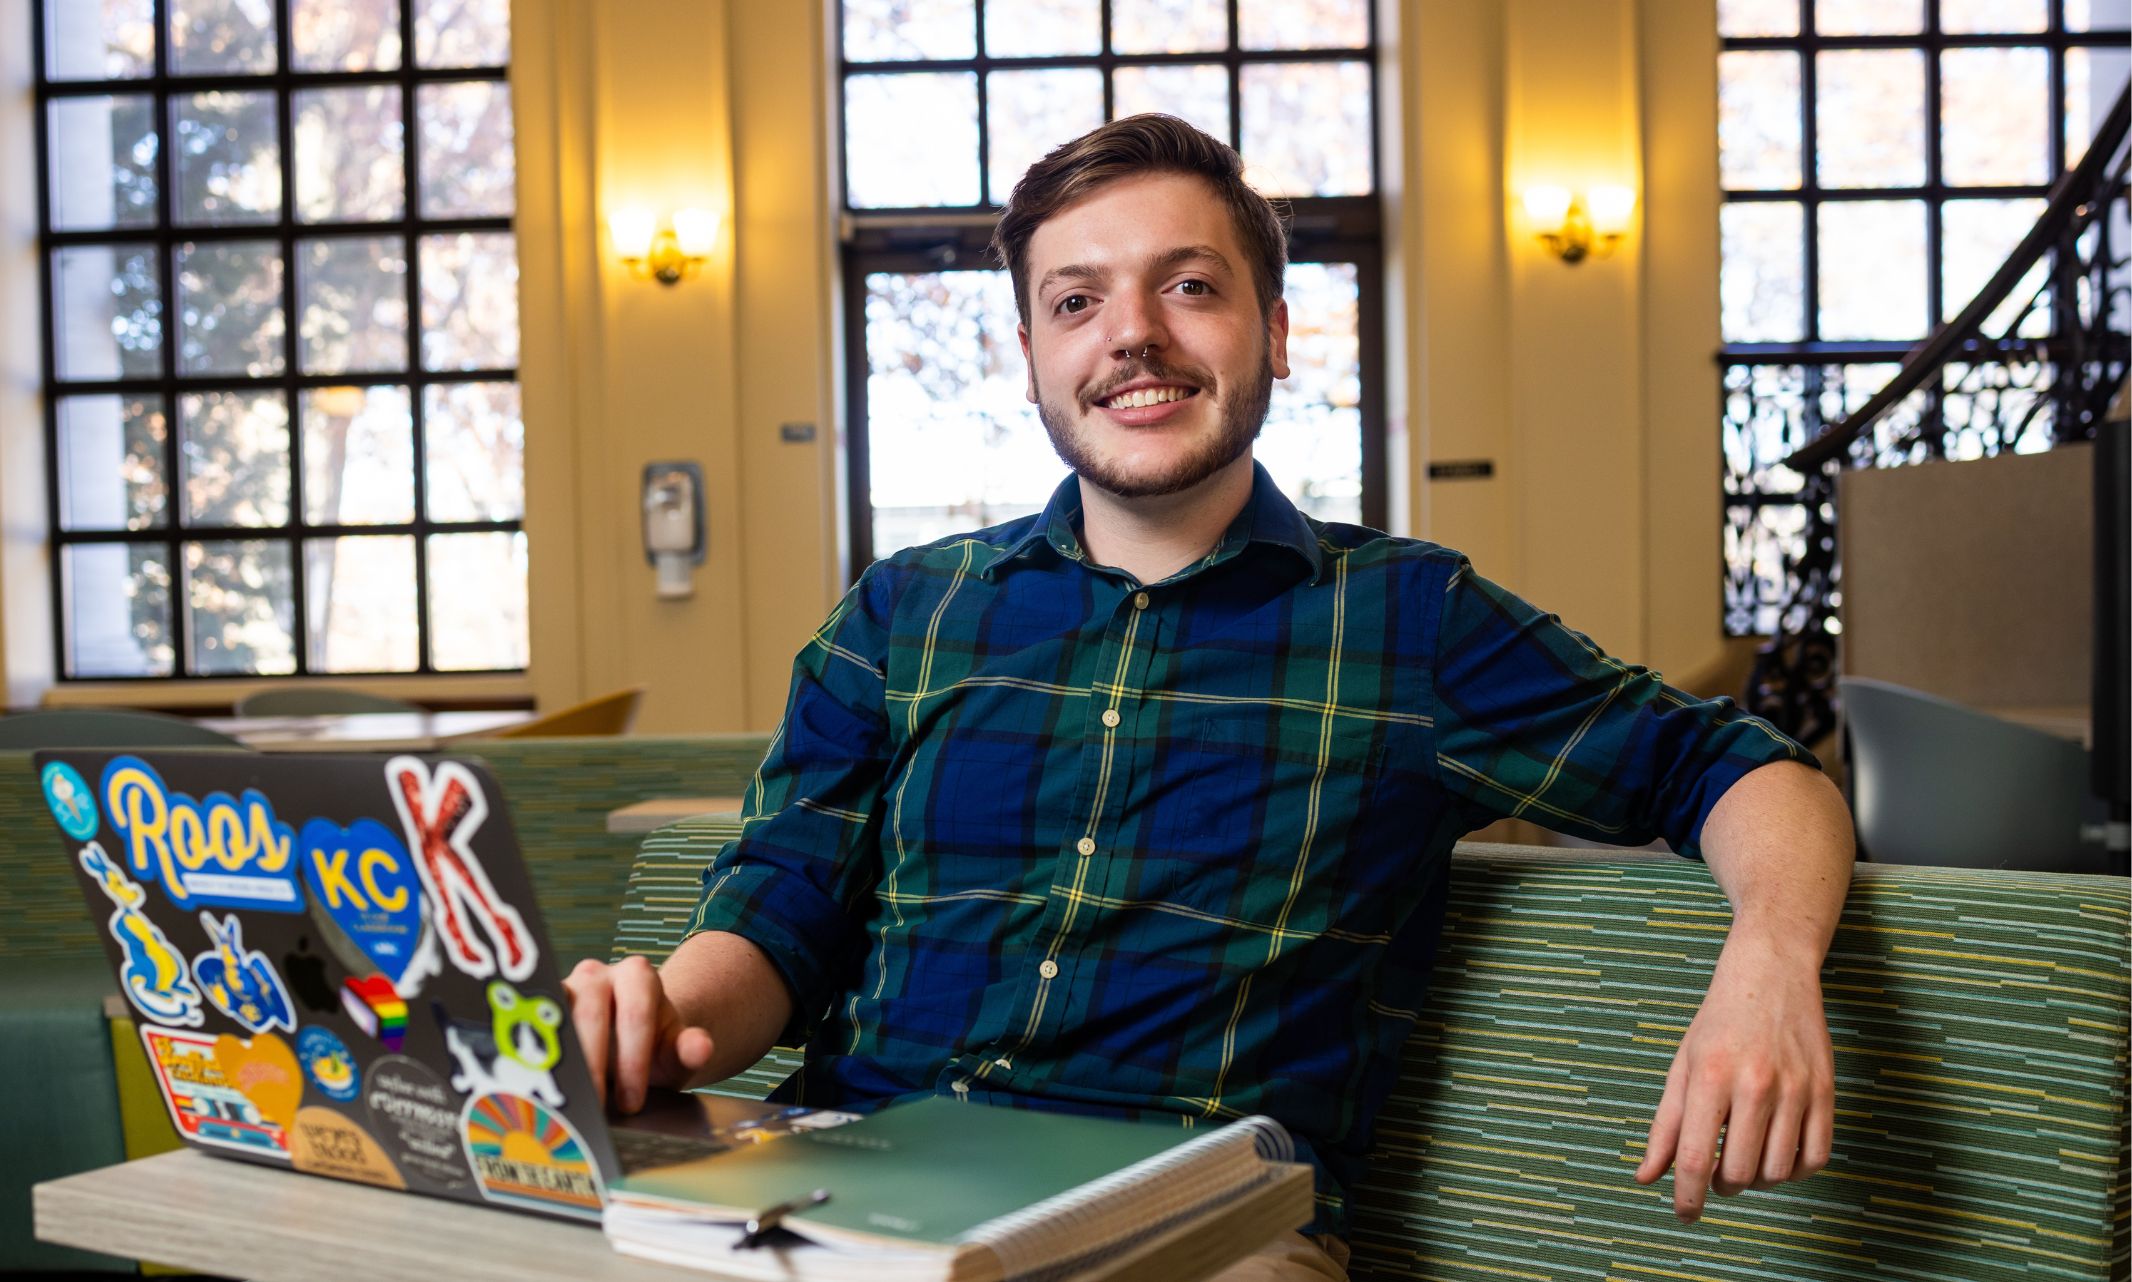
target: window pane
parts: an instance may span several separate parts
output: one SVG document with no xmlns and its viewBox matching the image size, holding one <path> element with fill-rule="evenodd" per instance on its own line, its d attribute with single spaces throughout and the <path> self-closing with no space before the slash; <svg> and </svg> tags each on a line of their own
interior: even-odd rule
<svg viewBox="0 0 2132 1282">
<path fill-rule="evenodd" d="M 69 545 L 60 549 L 67 673 L 73 677 L 169 676 L 173 670 L 169 552 L 163 545 L 115 544 Z"/>
<path fill-rule="evenodd" d="M 853 62 L 968 59 L 975 56 L 975 10 L 973 0 L 843 0 L 843 56 Z"/>
<path fill-rule="evenodd" d="M 1268 197 L 1367 194 L 1372 190 L 1370 77 L 1368 63 L 1352 61 L 1333 63 L 1276 63 L 1244 66 L 1241 73 L 1242 113 L 1241 150 L 1250 183 Z"/>
<path fill-rule="evenodd" d="M 425 370 L 515 368 L 519 358 L 518 267 L 514 237 L 509 233 L 462 233 L 454 235 L 428 236 L 421 240 L 422 352 Z"/>
<path fill-rule="evenodd" d="M 183 243 L 177 247 L 176 274 L 180 328 L 178 370 L 181 374 L 266 376 L 282 372 L 285 318 L 282 306 L 283 262 L 276 242 L 235 241 Z"/>
<path fill-rule="evenodd" d="M 513 121 L 509 85 L 502 81 L 473 81 L 422 86 L 417 92 L 417 110 L 421 133 L 420 174 L 422 212 L 426 218 L 508 216 L 514 211 Z"/>
<path fill-rule="evenodd" d="M 1820 337 L 1825 340 L 1918 340 L 1928 329 L 1926 302 L 1925 205 L 1917 201 L 1868 201 L 1826 203 L 1818 210 Z"/>
<path fill-rule="evenodd" d="M 1942 103 L 1941 138 L 1943 177 L 1950 185 L 2041 185 L 2049 181 L 2050 70 L 2047 52 L 2043 49 L 1977 48 L 1950 50 L 1941 53 Z"/>
<path fill-rule="evenodd" d="M 397 371 L 409 368 L 407 317 L 405 242 L 397 236 L 378 237 L 339 237 L 302 242 L 299 249 L 298 300 L 300 323 L 300 367 L 304 373 L 335 373 L 355 371 Z"/>
<path fill-rule="evenodd" d="M 409 393 L 404 386 L 338 386 L 307 390 L 299 396 L 303 445 L 305 521 L 315 525 L 402 524 L 415 520 L 412 420 Z"/>
<path fill-rule="evenodd" d="M 1095 68 L 1079 69 L 992 72 L 988 77 L 989 130 L 988 183 L 990 200 L 1001 205 L 1028 167 L 1055 147 L 1102 124 L 1102 73 Z"/>
<path fill-rule="evenodd" d="M 1111 0 L 1111 41 L 1113 52 L 1128 54 L 1224 51 L 1229 42 L 1226 0 Z"/>
<path fill-rule="evenodd" d="M 956 72 L 850 76 L 845 82 L 845 149 L 849 204 L 857 209 L 977 204 L 979 200 L 975 74 Z M 913 121 L 925 121 L 924 129 L 912 128 Z"/>
<path fill-rule="evenodd" d="M 1815 21 L 1818 34 L 1826 35 L 1912 34 L 1923 30 L 1923 0 L 1815 0 Z"/>
<path fill-rule="evenodd" d="M 1722 37 L 1790 36 L 1799 34 L 1800 0 L 1718 0 L 1718 30 Z"/>
<path fill-rule="evenodd" d="M 273 0 L 169 0 L 170 52 L 172 70 L 178 74 L 245 73 L 271 73 L 277 69 L 276 29 Z"/>
<path fill-rule="evenodd" d="M 2047 26 L 2047 0 L 1940 0 L 1940 30 L 1952 34 L 2018 32 L 2043 32 Z"/>
<path fill-rule="evenodd" d="M 2069 168 L 2078 164 L 2132 71 L 2132 54 L 2121 48 L 2076 48 L 2068 51 L 2065 60 L 2065 92 L 2066 163 Z"/>
<path fill-rule="evenodd" d="M 528 560 L 524 533 L 437 534 L 427 540 L 431 659 L 439 670 L 517 669 L 526 666 L 528 654 L 526 573 Z"/>
<path fill-rule="evenodd" d="M 1727 203 L 1721 207 L 1722 265 L 1720 283 L 1724 342 L 1799 341 L 1805 337 L 1804 207 L 1792 202 Z"/>
<path fill-rule="evenodd" d="M 58 231 L 96 230 L 153 226 L 157 218 L 156 156 L 159 144 L 153 98 L 147 95 L 56 98 L 49 106 L 50 154 L 64 162 L 49 166 L 52 227 Z"/>
<path fill-rule="evenodd" d="M 1925 177 L 1925 54 L 1913 49 L 1824 52 L 1817 56 L 1818 181 L 1830 187 L 1890 187 L 1922 185 Z"/>
<path fill-rule="evenodd" d="M 984 19 L 987 57 L 1030 57 L 1101 52 L 1100 0 L 987 0 Z"/>
<path fill-rule="evenodd" d="M 152 377 L 160 375 L 163 328 L 157 249 L 143 243 L 62 248 L 52 254 L 54 363 L 59 380 L 97 380 Z"/>
<path fill-rule="evenodd" d="M 508 64 L 510 52 L 510 0 L 415 0 L 415 43 L 418 68 L 500 67 Z"/>
<path fill-rule="evenodd" d="M 295 136 L 295 195 L 298 219 L 307 222 L 396 220 L 403 215 L 405 190 L 401 94 L 398 86 L 376 85 L 357 88 L 303 91 L 294 94 L 292 124 Z"/>
<path fill-rule="evenodd" d="M 187 621 L 191 671 L 201 675 L 284 674 L 295 671 L 293 632 L 294 615 L 291 545 L 277 540 L 187 542 L 183 549 L 186 578 Z"/>
<path fill-rule="evenodd" d="M 405 535 L 306 540 L 304 545 L 308 664 L 314 672 L 364 672 L 413 671 L 418 665 L 415 539 Z"/>
<path fill-rule="evenodd" d="M 2040 217 L 2047 202 L 2041 198 L 2006 200 L 1949 200 L 1942 208 L 1943 319 L 1952 318 L 1970 303 Z M 2046 308 L 2024 318 L 2022 314 L 2036 298 L 2046 276 L 2046 264 L 2039 263 L 2017 284 L 2010 297 L 1986 321 L 1986 333 L 2000 336 L 2021 317 L 2026 334 L 2049 333 L 2050 318 Z"/>
<path fill-rule="evenodd" d="M 1284 491 L 1304 511 L 1317 519 L 1358 523 L 1362 520 L 1359 301 L 1357 268 L 1351 263 L 1292 263 L 1283 284 L 1293 325 L 1288 342 L 1290 377 L 1275 382 L 1267 420 L 1253 451 Z"/>
<path fill-rule="evenodd" d="M 288 523 L 290 486 L 289 465 L 290 446 L 287 404 L 281 392 L 210 392 L 179 396 L 179 454 L 182 494 L 181 518 L 187 525 L 226 526 L 279 526 Z"/>
<path fill-rule="evenodd" d="M 1369 0 L 1239 0 L 1239 45 L 1246 50 L 1355 48 L 1367 45 L 1369 38 Z"/>
<path fill-rule="evenodd" d="M 1721 181 L 1727 189 L 1791 189 L 1801 184 L 1802 112 L 1800 97 L 1801 60 L 1799 54 L 1777 51 L 1732 51 L 1719 55 L 1719 130 Z"/>
<path fill-rule="evenodd" d="M 136 530 L 161 527 L 169 523 L 163 453 L 168 424 L 162 397 L 151 394 L 64 397 L 57 403 L 59 520 L 62 529 L 73 531 Z"/>
<path fill-rule="evenodd" d="M 432 522 L 519 520 L 524 514 L 524 436 L 518 384 L 511 382 L 468 382 L 430 385 L 425 391 L 424 410 L 426 459 L 427 515 Z"/>
<path fill-rule="evenodd" d="M 82 0 L 43 0 L 46 41 L 46 75 L 53 81 L 95 80 L 149 77 L 154 71 L 154 29 L 152 0 L 104 0 L 100 3 L 86 3 Z"/>
<path fill-rule="evenodd" d="M 1216 63 L 1117 68 L 1113 77 L 1114 114 L 1117 119 L 1146 112 L 1160 112 L 1177 116 L 1221 140 L 1231 143 L 1229 113 L 1229 78 L 1226 68 Z"/>
<path fill-rule="evenodd" d="M 2065 0 L 2065 24 L 2068 31 L 2122 31 L 2132 24 L 2132 5 L 2125 0 Z"/>
<path fill-rule="evenodd" d="M 1026 368 L 1014 336 L 1017 317 L 1010 280 L 1001 271 L 955 271 L 932 273 L 870 273 L 866 278 L 867 431 L 870 448 L 870 497 L 875 555 L 1038 511 L 1064 473 L 1062 465 L 1024 392 Z"/>
<path fill-rule="evenodd" d="M 401 65 L 400 12 L 397 0 L 291 0 L 292 59 L 297 70 L 309 71 L 395 70 Z"/>
<path fill-rule="evenodd" d="M 276 222 L 281 212 L 281 177 L 276 100 L 272 92 L 216 92 L 175 96 L 172 100 L 172 162 L 175 169 L 174 220 L 179 223 L 220 225 Z"/>
</svg>

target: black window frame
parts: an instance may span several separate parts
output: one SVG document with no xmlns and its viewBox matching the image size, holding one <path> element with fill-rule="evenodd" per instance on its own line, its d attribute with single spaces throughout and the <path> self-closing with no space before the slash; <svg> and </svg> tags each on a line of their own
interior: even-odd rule
<svg viewBox="0 0 2132 1282">
<path fill-rule="evenodd" d="M 176 73 L 170 65 L 170 0 L 152 0 L 154 70 L 148 76 L 82 80 L 49 78 L 45 0 L 31 0 L 45 466 L 52 633 L 60 680 L 70 683 L 161 682 L 521 674 L 526 668 L 439 668 L 434 665 L 428 563 L 432 534 L 524 533 L 524 518 L 481 521 L 429 520 L 424 393 L 439 384 L 518 382 L 518 367 L 428 370 L 422 359 L 421 245 L 424 237 L 466 233 L 515 235 L 515 216 L 429 218 L 421 215 L 421 121 L 417 97 L 422 86 L 470 82 L 509 83 L 509 65 L 418 68 L 415 0 L 399 0 L 400 65 L 392 70 L 293 71 L 291 0 L 273 0 L 277 57 L 273 73 Z M 415 520 L 388 524 L 316 524 L 306 521 L 301 392 L 321 387 L 404 387 L 409 403 Z M 294 95 L 299 91 L 382 85 L 401 89 L 403 203 L 399 219 L 305 222 L 297 220 L 293 147 Z M 305 547 L 313 539 L 403 535 L 413 538 L 417 666 L 410 669 L 320 671 L 311 666 Z M 209 525 L 184 521 L 179 398 L 190 393 L 279 390 L 288 408 L 289 519 L 280 526 Z M 399 370 L 301 374 L 298 250 L 305 241 L 340 238 L 399 238 L 405 247 L 407 365 Z M 77 396 L 140 394 L 161 397 L 166 418 L 162 457 L 166 523 L 142 529 L 70 530 L 62 529 L 59 419 L 62 400 Z M 174 262 L 180 244 L 271 241 L 281 255 L 282 369 L 275 375 L 181 375 L 176 371 L 180 341 Z M 273 92 L 280 168 L 279 214 L 273 221 L 180 226 L 173 223 L 172 110 L 178 98 L 202 92 Z M 83 231 L 55 231 L 52 206 L 51 106 L 58 100 L 104 96 L 150 96 L 157 128 L 155 225 Z M 57 373 L 55 260 L 66 247 L 152 245 L 156 251 L 161 331 L 159 372 L 153 377 L 61 381 Z M 184 546 L 218 541 L 275 542 L 290 549 L 293 669 L 286 673 L 192 671 Z M 169 575 L 171 671 L 80 675 L 70 669 L 65 552 L 68 547 L 98 544 L 154 545 L 163 550 Z"/>
<path fill-rule="evenodd" d="M 1380 530 L 1388 524 L 1388 458 L 1385 362 L 1385 302 L 1382 194 L 1383 155 L 1379 52 L 1380 26 L 1375 3 L 1367 3 L 1366 45 L 1334 48 L 1247 50 L 1240 48 L 1240 0 L 1226 0 L 1227 44 L 1223 50 L 1125 55 L 1111 51 L 1111 0 L 1100 0 L 1098 53 L 1020 57 L 990 57 L 985 48 L 985 0 L 972 0 L 975 56 L 963 59 L 853 61 L 845 55 L 841 1 L 831 16 L 836 52 L 836 120 L 844 119 L 846 82 L 856 74 L 974 72 L 977 89 L 977 204 L 916 207 L 853 207 L 849 200 L 848 143 L 839 127 L 837 160 L 846 419 L 846 499 L 852 581 L 874 560 L 867 407 L 866 278 L 873 273 L 918 273 L 957 270 L 1000 270 L 988 247 L 1000 207 L 985 199 L 990 190 L 989 74 L 994 71 L 1097 69 L 1103 73 L 1103 119 L 1113 119 L 1113 72 L 1119 68 L 1219 64 L 1228 74 L 1229 138 L 1238 141 L 1242 133 L 1241 73 L 1245 66 L 1287 63 L 1359 62 L 1367 67 L 1370 99 L 1369 161 L 1372 190 L 1366 195 L 1276 197 L 1288 225 L 1290 262 L 1354 264 L 1357 278 L 1362 522 Z"/>
<path fill-rule="evenodd" d="M 1844 366 L 1898 363 L 1952 313 L 1946 308 L 1943 216 L 1947 204 L 1970 200 L 2043 199 L 2077 157 L 2067 155 L 2065 59 L 2071 49 L 2123 50 L 2129 34 L 2125 28 L 2066 29 L 2066 0 L 2046 0 L 2046 29 L 2035 32 L 1942 33 L 1940 0 L 1921 0 L 1923 26 L 1915 34 L 1823 35 L 1816 30 L 1816 0 L 1798 0 L 1799 33 L 1785 36 L 1720 36 L 1719 54 L 1756 51 L 1792 52 L 1800 57 L 1800 185 L 1791 189 L 1721 189 L 1721 204 L 1794 203 L 1802 207 L 1802 338 L 1788 341 L 1724 341 L 1716 354 L 1728 396 L 1750 396 L 1757 367 L 1779 367 L 1779 374 L 1794 373 L 1801 407 L 1795 449 L 1843 416 L 1823 413 L 1824 398 L 1847 396 Z M 1889 200 L 1924 203 L 1927 331 L 1910 340 L 1820 340 L 1819 210 L 1826 204 Z M 1818 183 L 1817 62 L 1819 53 L 1854 50 L 1920 51 L 1925 65 L 1924 181 L 1913 187 L 1823 187 Z M 2049 63 L 2048 165 L 2044 184 L 1952 186 L 1943 180 L 1941 54 L 1973 48 L 2044 49 Z M 1764 509 L 1800 506 L 1806 496 L 1798 492 L 1756 490 L 1749 475 L 1731 473 L 1721 444 L 1718 479 L 1723 534 L 1748 534 Z M 1720 625 L 1726 637 L 1768 637 L 1745 619 L 1783 605 L 1784 585 L 1777 585 L 1777 597 L 1743 598 L 1760 580 L 1740 581 L 1720 541 Z M 1948 427 L 1943 390 L 1936 385 L 1923 390 L 1921 442 L 1927 458 L 1943 457 Z M 2061 286 L 2054 295 L 2053 333 L 2077 329 L 2066 317 L 2073 291 Z M 1720 414 L 1720 437 L 1733 425 L 1729 410 Z"/>
</svg>

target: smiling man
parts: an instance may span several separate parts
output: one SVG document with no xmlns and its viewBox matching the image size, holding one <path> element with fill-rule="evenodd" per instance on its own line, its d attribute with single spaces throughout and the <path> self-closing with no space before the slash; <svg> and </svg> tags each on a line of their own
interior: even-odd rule
<svg viewBox="0 0 2132 1282">
<path fill-rule="evenodd" d="M 798 657 L 788 710 L 750 799 L 746 833 L 708 871 L 692 934 L 664 965 L 583 963 L 567 982 L 583 1044 L 620 1107 L 635 1108 L 646 1085 L 713 1081 L 748 1067 L 777 1040 L 806 1045 L 805 1064 L 779 1095 L 806 1104 L 857 1108 L 932 1094 L 1193 1124 L 1264 1112 L 1286 1123 L 1319 1173 L 1317 1218 L 1223 1279 L 1344 1277 L 1347 1197 L 1427 991 L 1453 843 L 1506 814 L 1623 845 L 1661 838 L 1707 861 L 1736 914 L 1708 993 L 1675 1055 L 1635 1178 L 1648 1184 L 1675 1168 L 1674 1208 L 1693 1220 L 1705 1197 L 1810 1175 L 1828 1160 L 1834 1071 L 1818 981 L 1853 857 L 1845 808 L 1802 749 L 1724 701 L 1696 702 L 1488 582 L 1451 549 L 1304 517 L 1250 458 L 1275 379 L 1287 375 L 1284 232 L 1229 148 L 1172 117 L 1138 116 L 1099 128 L 1030 168 L 1001 217 L 995 241 L 1015 284 L 1031 397 L 1070 475 L 1040 515 L 896 554 L 870 567 Z"/>
</svg>

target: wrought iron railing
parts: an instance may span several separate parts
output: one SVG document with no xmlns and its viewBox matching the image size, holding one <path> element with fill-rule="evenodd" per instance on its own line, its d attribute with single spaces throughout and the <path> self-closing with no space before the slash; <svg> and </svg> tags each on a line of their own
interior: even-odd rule
<svg viewBox="0 0 2132 1282">
<path fill-rule="evenodd" d="M 1905 354 L 1895 375 L 1854 410 L 1770 469 L 1784 477 L 1787 510 L 1804 513 L 1804 528 L 1786 533 L 1775 635 L 1759 652 L 1746 694 L 1750 709 L 1804 742 L 1816 742 L 1833 730 L 1839 632 L 1840 564 L 1835 512 L 1836 479 L 1846 469 L 1890 466 L 1932 458 L 1970 458 L 2093 440 L 2112 398 L 2126 382 L 2132 299 L 2127 250 L 2127 127 L 2132 115 L 2132 91 L 2120 94 L 2081 162 L 2060 179 L 2035 225 L 1966 308 Z M 1823 371 L 1819 391 L 1843 401 L 1842 366 Z"/>
</svg>

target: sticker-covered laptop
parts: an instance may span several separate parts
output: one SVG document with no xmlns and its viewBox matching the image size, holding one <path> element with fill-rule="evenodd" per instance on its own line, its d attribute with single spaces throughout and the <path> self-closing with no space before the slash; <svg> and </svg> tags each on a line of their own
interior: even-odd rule
<svg viewBox="0 0 2132 1282">
<path fill-rule="evenodd" d="M 703 1097 L 673 1105 L 647 1129 L 609 1130 L 566 1014 L 558 959 L 552 956 L 499 788 L 479 762 L 452 759 L 159 751 L 66 750 L 34 754 L 45 799 L 74 865 L 172 1121 L 183 1141 L 214 1154 L 379 1186 L 574 1218 L 598 1219 L 621 1145 L 629 1167 L 723 1148 L 782 1109 Z"/>
</svg>

